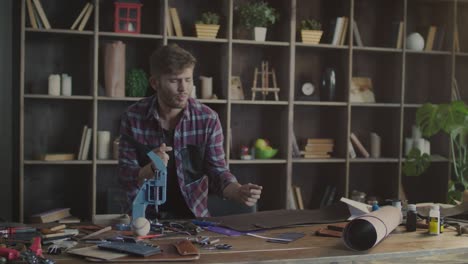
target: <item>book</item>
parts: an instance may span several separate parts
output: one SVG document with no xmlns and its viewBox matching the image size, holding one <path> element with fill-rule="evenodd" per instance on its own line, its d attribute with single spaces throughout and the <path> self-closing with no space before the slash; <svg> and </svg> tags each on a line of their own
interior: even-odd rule
<svg viewBox="0 0 468 264">
<path fill-rule="evenodd" d="M 322 197 L 320 204 L 320 208 L 322 208 L 326 206 L 328 199 L 329 193 L 330 195 L 331 186 L 327 185 L 323 194 Z"/>
<path fill-rule="evenodd" d="M 87 3 L 86 3 L 84 7 L 81 11 L 78 16 L 75 20 L 70 28 L 72 30 L 73 30 L 77 27 L 79 23 L 82 19 L 86 13 L 88 9 L 91 4 L 89 2 Z"/>
<path fill-rule="evenodd" d="M 344 24 L 344 17 L 338 17 L 336 21 L 335 29 L 333 35 L 332 41 L 331 44 L 334 45 L 339 45 L 341 38 L 341 36 Z"/>
<path fill-rule="evenodd" d="M 94 8 L 94 5 L 92 4 L 91 3 L 86 12 L 86 13 L 81 21 L 81 22 L 78 28 L 78 31 L 83 31 L 83 30 L 87 23 Z"/>
<path fill-rule="evenodd" d="M 403 37 L 403 32 L 404 22 L 402 21 L 401 20 L 398 24 L 398 31 L 397 33 L 395 47 L 398 49 L 402 49 Z"/>
<path fill-rule="evenodd" d="M 308 152 L 332 152 L 333 150 L 334 144 L 317 144 L 313 143 L 315 144 L 307 144 L 305 147 L 305 151 Z"/>
<path fill-rule="evenodd" d="M 356 147 L 363 157 L 368 158 L 370 157 L 370 154 L 368 152 L 359 140 L 354 133 L 351 133 L 350 138 L 352 142 Z"/>
<path fill-rule="evenodd" d="M 32 0 L 26 0 L 26 3 L 28 12 L 28 16 L 31 27 L 35 29 L 38 29 L 38 25 L 36 20 L 34 8 L 32 2 Z"/>
<path fill-rule="evenodd" d="M 346 36 L 348 29 L 349 21 L 348 17 L 344 17 L 343 28 L 342 26 L 341 34 L 340 38 L 339 45 L 345 45 Z"/>
<path fill-rule="evenodd" d="M 304 158 L 309 158 L 326 159 L 331 157 L 330 154 L 322 154 L 324 153 L 315 154 L 317 153 L 311 154 L 306 153 L 305 155 L 304 153 Z"/>
<path fill-rule="evenodd" d="M 289 209 L 293 210 L 297 210 L 297 205 L 296 200 L 294 196 L 294 186 L 292 185 L 289 191 L 288 195 L 288 199 Z"/>
<path fill-rule="evenodd" d="M 74 216 L 68 216 L 70 217 L 66 217 L 62 219 L 58 220 L 58 223 L 63 224 L 80 223 L 81 221 L 80 219 Z"/>
<path fill-rule="evenodd" d="M 169 8 L 166 13 L 166 20 L 167 18 L 166 25 L 167 35 L 170 36 L 174 36 L 173 22 L 172 21 L 171 16 L 169 12 Z"/>
<path fill-rule="evenodd" d="M 45 29 L 51 29 L 51 26 L 47 18 L 43 8 L 40 2 L 40 0 L 32 0 L 35 6 L 35 8 L 43 24 Z"/>
<path fill-rule="evenodd" d="M 303 198 L 302 197 L 301 188 L 298 186 L 293 186 L 294 192 L 296 199 L 296 200 L 298 207 L 299 210 L 304 210 Z"/>
<path fill-rule="evenodd" d="M 445 40 L 445 28 L 444 26 L 440 26 L 437 28 L 436 35 L 434 41 L 433 50 L 443 50 L 445 45 L 444 46 Z"/>
<path fill-rule="evenodd" d="M 436 32 L 437 31 L 437 27 L 435 26 L 430 26 L 428 30 L 427 37 L 426 35 L 425 51 L 431 51 L 433 50 L 433 46 Z"/>
<path fill-rule="evenodd" d="M 292 140 L 292 156 L 295 158 L 300 157 L 300 152 L 296 137 L 294 132 L 293 131 Z"/>
<path fill-rule="evenodd" d="M 85 143 L 84 141 L 82 156 L 81 155 L 80 160 L 87 160 L 89 154 L 89 150 L 92 134 L 92 128 L 87 128 L 87 130 L 85 138 Z"/>
<path fill-rule="evenodd" d="M 65 161 L 74 160 L 76 159 L 75 154 L 71 153 L 48 153 L 41 156 L 40 155 L 40 160 L 47 161 Z"/>
<path fill-rule="evenodd" d="M 356 43 L 357 46 L 364 46 L 364 45 L 361 38 L 359 30 L 357 24 L 355 20 L 353 20 L 353 31 L 354 39 Z"/>
<path fill-rule="evenodd" d="M 335 141 L 331 138 L 308 138 L 307 140 L 307 144 L 333 144 L 334 142 Z"/>
<path fill-rule="evenodd" d="M 355 157 L 357 156 L 354 148 L 350 140 L 348 141 L 349 149 L 349 157 L 353 159 L 353 158 L 357 158 Z"/>
<path fill-rule="evenodd" d="M 36 214 L 32 215 L 30 218 L 30 222 L 33 223 L 48 223 L 52 222 L 71 216 L 70 212 L 70 208 L 57 208 L 51 210 Z"/>
<path fill-rule="evenodd" d="M 81 160 L 81 158 L 83 154 L 82 154 L 87 132 L 87 128 L 88 128 L 86 124 L 83 128 L 82 133 L 81 142 L 80 140 L 80 145 L 77 158 L 79 160 Z"/>
<path fill-rule="evenodd" d="M 181 25 L 179 18 L 178 13 L 176 8 L 170 8 L 170 12 L 172 21 L 174 27 L 175 35 L 179 37 L 182 37 L 183 35 L 183 33 Z"/>
</svg>

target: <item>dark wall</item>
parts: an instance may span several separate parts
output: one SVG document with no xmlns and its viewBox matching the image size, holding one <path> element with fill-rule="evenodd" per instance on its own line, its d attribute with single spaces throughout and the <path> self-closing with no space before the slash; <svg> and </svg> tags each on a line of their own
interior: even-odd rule
<svg viewBox="0 0 468 264">
<path fill-rule="evenodd" d="M 14 56 L 13 47 L 13 0 L 2 0 L 2 8 L 0 8 L 0 99 L 0 189 L 0 199 L 1 203 L 0 210 L 0 218 L 11 220 L 13 217 L 13 194 L 17 192 L 13 191 L 13 175 L 14 149 L 15 145 L 13 131 L 13 122 L 18 123 L 13 121 L 14 115 L 13 107 L 18 98 L 17 94 L 13 94 L 13 71 L 17 71 L 16 67 L 17 63 L 13 61 Z"/>
</svg>

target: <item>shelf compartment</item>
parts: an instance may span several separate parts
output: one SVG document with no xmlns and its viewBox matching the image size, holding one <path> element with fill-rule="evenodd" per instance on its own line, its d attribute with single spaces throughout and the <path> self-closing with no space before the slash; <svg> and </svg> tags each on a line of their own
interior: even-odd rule
<svg viewBox="0 0 468 264">
<path fill-rule="evenodd" d="M 377 53 L 355 52 L 353 55 L 353 77 L 366 77 L 371 79 L 372 85 L 372 90 L 374 94 L 376 103 L 393 104 L 397 104 L 401 102 L 402 64 L 403 66 L 402 58 L 403 58 L 401 54 L 386 53 Z"/>
<path fill-rule="evenodd" d="M 390 158 L 392 160 L 399 158 L 399 147 L 400 139 L 399 141 L 400 127 L 400 109 L 390 108 L 357 108 L 352 110 L 351 117 L 351 132 L 355 134 L 369 154 L 371 153 L 370 142 L 370 133 L 373 132 L 381 137 L 381 159 L 386 159 Z M 362 157 L 362 156 L 357 147 L 353 144 L 357 157 Z M 372 159 L 366 159 L 366 162 L 372 162 Z"/>
<path fill-rule="evenodd" d="M 24 79 L 25 88 L 24 92 L 27 94 L 35 94 L 48 95 L 48 80 L 49 74 L 54 73 L 60 74 L 65 73 L 72 77 L 72 95 L 87 96 L 92 95 L 93 79 L 93 42 L 91 38 L 72 37 L 64 35 L 50 34 L 36 34 L 32 35 L 28 35 L 25 47 L 25 81 Z"/>
<path fill-rule="evenodd" d="M 402 178 L 403 190 L 408 198 L 409 203 L 417 203 L 430 201 L 436 203 L 446 203 L 449 177 L 448 174 L 450 163 L 431 163 L 426 172 L 419 176 L 405 176 L 402 173 Z"/>
<path fill-rule="evenodd" d="M 124 102 L 104 101 L 100 101 L 98 105 L 98 114 L 97 119 L 98 127 L 98 131 L 101 131 L 105 130 L 110 131 L 111 135 L 111 142 L 120 135 L 120 130 L 121 118 L 124 113 L 128 107 L 135 102 Z"/>
<path fill-rule="evenodd" d="M 349 54 L 348 50 L 324 50 L 312 49 L 305 47 L 301 47 L 296 49 L 295 62 L 295 85 L 294 89 L 295 99 L 296 102 L 302 101 L 317 100 L 316 102 L 323 102 L 332 103 L 325 100 L 321 96 L 321 85 L 323 77 L 327 68 L 335 69 L 335 97 L 331 102 L 345 102 L 347 98 L 346 92 L 348 84 L 348 64 Z M 305 82 L 309 82 L 314 85 L 316 92 L 315 98 L 309 99 L 301 94 L 300 89 Z"/>
<path fill-rule="evenodd" d="M 290 42 L 290 25 L 292 10 L 291 1 L 266 0 L 267 3 L 276 10 L 279 14 L 279 20 L 273 25 L 267 27 L 266 40 L 265 44 L 269 43 L 282 42 Z M 242 0 L 239 1 L 234 1 L 233 24 L 233 37 L 236 41 L 239 40 L 252 40 L 252 44 L 263 44 L 253 42 L 253 35 L 252 30 L 248 30 L 243 27 L 240 23 L 239 13 L 238 10 L 239 6 L 248 1 Z"/>
<path fill-rule="evenodd" d="M 212 77 L 213 92 L 217 97 L 219 99 L 227 99 L 227 86 L 224 80 L 228 80 L 228 73 L 227 69 L 228 63 L 227 53 L 228 47 L 226 44 L 213 43 L 191 42 L 191 43 L 172 40 L 168 43 L 176 43 L 181 47 L 190 52 L 198 61 L 198 62 L 194 70 L 194 79 L 193 81 L 195 86 L 197 98 L 202 98 L 201 89 L 201 81 L 199 77 L 202 76 Z"/>
<path fill-rule="evenodd" d="M 263 166 L 246 166 L 237 164 L 233 164 L 230 168 L 231 172 L 236 176 L 240 184 L 244 184 L 251 183 L 263 186 L 261 197 L 258 203 L 258 211 L 285 209 L 286 189 L 286 164 L 270 164 Z"/>
<path fill-rule="evenodd" d="M 334 188 L 335 189 L 334 194 L 330 200 L 328 194 L 327 197 L 330 203 L 339 201 L 340 198 L 345 196 L 345 182 L 346 168 L 345 164 L 294 164 L 292 172 L 292 184 L 300 187 L 305 209 L 315 209 L 320 207 L 321 203 L 324 198 L 327 188 L 330 190 Z"/>
<path fill-rule="evenodd" d="M 456 58 L 455 71 L 455 80 L 453 84 L 458 88 L 459 94 L 461 98 L 458 100 L 461 100 L 465 102 L 468 102 L 468 75 L 466 74 L 468 71 L 468 57 L 458 57 Z"/>
<path fill-rule="evenodd" d="M 46 102 L 39 100 L 32 100 L 25 105 L 24 118 L 24 160 L 33 160 L 42 154 L 51 153 L 73 153 L 77 154 L 79 151 L 81 138 L 84 125 L 91 126 L 92 114 L 92 105 L 91 101 L 50 100 Z M 68 121 L 73 120 L 73 122 Z"/>
<path fill-rule="evenodd" d="M 41 4 L 44 10 L 44 12 L 49 22 L 51 27 L 50 32 L 58 32 L 62 30 L 69 30 L 80 13 L 85 6 L 86 2 L 82 1 L 68 1 L 50 0 L 48 1 L 40 1 Z M 96 11 L 96 8 L 94 8 L 85 26 L 84 30 L 93 31 L 94 27 L 94 15 Z M 26 9 L 26 25 L 30 26 L 29 17 Z M 80 35 L 79 31 L 75 31 Z M 48 31 L 45 28 L 44 31 Z"/>
<path fill-rule="evenodd" d="M 163 6 L 161 1 L 145 0 L 141 0 L 142 5 L 141 10 L 141 28 L 140 32 L 143 34 L 153 35 L 162 35 L 163 24 L 164 18 Z M 99 4 L 100 13 L 99 14 L 99 31 L 104 32 L 114 32 L 114 14 L 115 10 L 114 1 L 100 1 Z M 138 36 L 138 33 L 133 35 Z"/>
<path fill-rule="evenodd" d="M 253 85 L 255 69 L 256 67 L 261 72 L 261 65 L 262 61 L 268 61 L 270 72 L 272 68 L 275 70 L 277 85 L 280 89 L 279 94 L 279 101 L 286 101 L 289 96 L 289 68 L 289 49 L 284 47 L 258 46 L 233 45 L 232 52 L 232 76 L 240 76 L 246 101 L 250 101 L 252 97 L 252 93 L 251 89 Z M 274 93 L 270 92 L 265 99 L 268 101 L 275 101 Z M 262 101 L 262 96 L 260 92 L 256 92 L 256 101 Z M 261 78 L 259 74 L 257 77 L 257 87 L 261 88 Z M 270 75 L 269 81 L 270 87 L 273 87 L 273 82 Z"/>
<path fill-rule="evenodd" d="M 398 35 L 399 22 L 404 20 L 404 1 L 384 0 L 385 1 L 362 0 L 356 0 L 354 3 L 354 13 L 355 19 L 364 47 L 383 47 L 395 49 Z M 355 39 L 353 43 L 357 43 Z"/>
<path fill-rule="evenodd" d="M 373 196 L 377 197 L 380 202 L 386 199 L 394 199 L 398 198 L 398 163 L 372 163 L 368 164 L 364 163 L 350 163 L 349 190 L 350 194 L 354 190 L 364 192 L 368 195 L 366 197 Z"/>
<path fill-rule="evenodd" d="M 431 145 L 430 150 L 431 154 L 435 155 L 439 155 L 443 157 L 450 157 L 450 140 L 449 136 L 444 133 L 438 133 L 428 139 Z M 413 125 L 416 125 L 416 116 L 417 108 L 412 108 L 410 109 L 405 109 L 403 121 L 403 145 L 402 147 L 403 151 L 402 155 L 405 156 L 404 149 L 405 151 L 405 138 L 412 138 L 412 129 Z"/>
<path fill-rule="evenodd" d="M 253 147 L 254 143 L 257 138 L 263 138 L 268 140 L 273 148 L 277 148 L 278 152 L 274 158 L 275 159 L 286 159 L 287 148 L 288 122 L 287 124 L 288 113 L 288 109 L 282 106 L 272 106 L 240 105 L 232 105 L 231 122 L 230 126 L 231 130 L 231 134 L 230 151 L 232 159 L 240 159 L 240 152 L 241 146 Z"/>
<path fill-rule="evenodd" d="M 452 50 L 453 28 L 454 6 L 454 1 L 407 1 L 407 11 L 406 32 L 407 36 L 414 32 L 418 32 L 424 39 L 424 43 L 427 44 L 427 37 L 430 26 L 436 26 L 437 28 L 432 51 L 428 52 L 423 51 L 422 53 L 433 54 L 450 55 L 450 51 Z M 437 42 L 437 31 L 441 32 L 442 29 L 445 33 L 440 46 Z M 418 71 L 425 72 L 424 69 L 412 68 Z M 418 53 L 420 52 L 408 50 L 409 53 Z"/>
<path fill-rule="evenodd" d="M 121 214 L 128 213 L 128 207 L 126 195 L 125 190 L 124 192 L 123 187 L 119 182 L 119 168 L 116 166 L 100 166 L 97 168 L 96 187 L 96 214 Z"/>
<path fill-rule="evenodd" d="M 201 19 L 201 14 L 204 12 L 212 12 L 217 13 L 220 17 L 220 27 L 216 38 L 227 40 L 228 36 L 229 8 L 229 1 L 222 1 L 196 0 L 192 1 L 176 0 L 169 0 L 169 7 L 178 9 L 177 10 L 183 33 L 183 37 L 182 38 L 186 40 L 190 39 L 197 40 L 196 36 L 195 23 Z M 170 39 L 180 38 L 178 37 L 170 37 Z M 218 39 L 213 40 L 217 41 Z"/>
<path fill-rule="evenodd" d="M 149 80 L 150 77 L 150 64 L 149 66 L 150 57 L 154 50 L 162 45 L 162 40 L 147 40 L 135 38 L 127 39 L 122 42 L 125 44 L 125 59 L 126 73 L 132 69 L 142 69 L 145 73 Z M 117 41 L 116 39 L 105 37 L 100 37 L 99 40 L 98 81 L 98 100 L 105 100 L 104 97 L 107 97 L 105 91 L 106 83 L 105 85 L 104 64 L 104 55 L 105 45 Z M 129 101 L 142 99 L 138 98 L 125 97 L 123 98 L 113 97 L 108 97 L 108 100 L 127 100 Z M 145 96 L 153 95 L 154 91 L 149 85 Z"/>
<path fill-rule="evenodd" d="M 24 214 L 26 219 L 31 215 L 56 208 L 71 208 L 71 214 L 81 219 L 90 220 L 91 208 L 92 203 L 90 193 L 91 180 L 92 170 L 91 166 L 69 165 L 59 166 L 61 165 L 55 165 L 51 166 L 42 166 L 40 170 L 33 166 L 26 166 L 24 169 L 24 193 L 28 195 L 24 195 Z"/>
<path fill-rule="evenodd" d="M 300 150 L 303 151 L 307 142 L 307 138 L 332 138 L 334 141 L 333 151 L 331 154 L 331 158 L 342 158 L 346 157 L 346 150 L 347 142 L 346 138 L 347 114 L 347 108 L 339 107 L 306 106 L 305 106 L 294 106 L 294 122 L 293 127 L 297 142 Z M 306 159 L 311 161 L 315 161 L 312 159 Z"/>
</svg>

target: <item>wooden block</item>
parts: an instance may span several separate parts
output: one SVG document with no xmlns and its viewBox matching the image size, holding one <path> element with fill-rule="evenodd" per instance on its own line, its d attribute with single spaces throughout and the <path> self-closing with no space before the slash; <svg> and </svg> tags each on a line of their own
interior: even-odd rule
<svg viewBox="0 0 468 264">
<path fill-rule="evenodd" d="M 40 156 L 40 160 L 47 161 L 64 161 L 75 160 L 75 154 L 71 153 L 50 153 L 48 154 L 47 154 Z"/>
</svg>

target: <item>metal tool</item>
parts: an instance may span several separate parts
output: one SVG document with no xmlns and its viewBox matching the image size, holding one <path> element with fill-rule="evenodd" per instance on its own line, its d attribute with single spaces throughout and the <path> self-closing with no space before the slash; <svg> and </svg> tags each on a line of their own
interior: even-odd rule
<svg viewBox="0 0 468 264">
<path fill-rule="evenodd" d="M 133 138 L 127 135 L 123 134 L 122 139 L 126 140 L 134 145 L 136 149 L 145 153 L 150 159 L 156 167 L 156 171 L 153 179 L 146 179 L 142 185 L 134 199 L 132 206 L 132 219 L 135 219 L 139 217 L 145 217 L 145 213 L 147 205 L 154 205 L 157 213 L 158 213 L 158 207 L 166 202 L 167 178 L 167 169 L 162 159 L 153 152 L 151 148 L 137 141 Z"/>
</svg>

